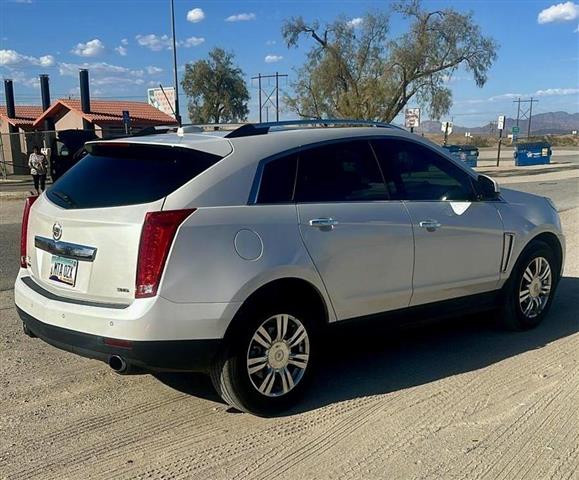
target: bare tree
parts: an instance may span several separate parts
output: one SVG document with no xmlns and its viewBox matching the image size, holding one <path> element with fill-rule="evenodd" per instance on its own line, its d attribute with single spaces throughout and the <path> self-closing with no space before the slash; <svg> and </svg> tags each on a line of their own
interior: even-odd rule
<svg viewBox="0 0 579 480">
<path fill-rule="evenodd" d="M 282 33 L 288 47 L 297 47 L 302 37 L 311 37 L 315 43 L 308 52 L 306 62 L 297 72 L 297 81 L 292 84 L 295 95 L 285 97 L 286 104 L 301 117 L 348 117 L 378 120 L 389 122 L 403 109 L 410 99 L 416 98 L 420 105 L 427 107 L 431 116 L 436 119 L 448 112 L 452 104 L 452 93 L 446 84 L 459 67 L 471 74 L 477 86 L 481 87 L 486 83 L 488 71 L 496 58 L 497 43 L 491 38 L 483 36 L 478 25 L 473 22 L 472 13 L 460 13 L 451 8 L 429 12 L 423 10 L 419 0 L 396 3 L 393 8 L 394 12 L 403 15 L 410 23 L 409 31 L 395 39 L 388 39 L 390 13 L 372 12 L 366 14 L 361 21 L 354 23 L 343 16 L 321 29 L 319 22 L 306 23 L 302 17 L 294 17 L 284 23 Z"/>
</svg>

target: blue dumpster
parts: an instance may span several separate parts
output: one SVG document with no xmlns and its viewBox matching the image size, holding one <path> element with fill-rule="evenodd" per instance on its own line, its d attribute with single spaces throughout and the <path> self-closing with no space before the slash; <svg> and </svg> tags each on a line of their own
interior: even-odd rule
<svg viewBox="0 0 579 480">
<path fill-rule="evenodd" d="M 472 167 L 476 167 L 479 154 L 479 150 L 476 146 L 468 145 L 446 145 L 441 148 L 446 149 L 451 155 L 460 160 L 464 162 L 467 166 Z"/>
<path fill-rule="evenodd" d="M 515 146 L 513 154 L 516 166 L 525 166 L 549 164 L 552 153 L 551 146 L 548 142 L 533 142 L 531 143 L 520 143 Z"/>
</svg>

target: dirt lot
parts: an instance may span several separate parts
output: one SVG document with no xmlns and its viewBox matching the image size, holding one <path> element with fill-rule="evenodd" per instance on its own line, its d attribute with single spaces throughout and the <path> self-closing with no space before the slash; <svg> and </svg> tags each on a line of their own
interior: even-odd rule
<svg viewBox="0 0 579 480">
<path fill-rule="evenodd" d="M 13 293 L 7 282 L 0 296 L 0 478 L 20 479 L 43 478 L 166 478 L 411 479 L 515 479 L 577 479 L 579 459 L 579 208 L 562 213 L 568 240 L 566 271 L 549 319 L 535 331 L 508 334 L 491 328 L 486 318 L 458 318 L 445 324 L 398 332 L 378 332 L 368 336 L 330 338 L 318 380 L 299 409 L 281 418 L 262 419 L 229 411 L 216 397 L 204 377 L 184 375 L 122 377 L 112 373 L 106 365 L 65 353 L 23 335 L 13 305 Z M 17 245 L 1 253 L 16 263 Z"/>
</svg>

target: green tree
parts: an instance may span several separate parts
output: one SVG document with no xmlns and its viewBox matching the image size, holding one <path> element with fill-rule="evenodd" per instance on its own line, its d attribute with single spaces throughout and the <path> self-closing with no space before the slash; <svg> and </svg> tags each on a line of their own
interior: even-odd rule
<svg viewBox="0 0 579 480">
<path fill-rule="evenodd" d="M 306 62 L 297 72 L 297 81 L 292 84 L 294 95 L 286 96 L 285 101 L 289 108 L 302 117 L 322 118 L 327 117 L 357 118 L 391 122 L 410 100 L 415 97 L 419 105 L 426 107 L 433 118 L 439 118 L 448 112 L 452 104 L 452 93 L 446 84 L 459 67 L 471 74 L 477 86 L 481 87 L 486 83 L 488 71 L 496 58 L 497 43 L 491 38 L 483 36 L 471 13 L 460 13 L 451 8 L 429 12 L 423 9 L 419 0 L 395 3 L 393 11 L 405 17 L 409 25 L 408 31 L 395 39 L 388 38 L 390 13 L 372 12 L 366 14 L 360 23 L 341 17 L 321 29 L 319 22 L 306 23 L 301 16 L 288 19 L 282 27 L 282 34 L 289 48 L 297 46 L 302 37 L 311 37 L 315 43 L 308 52 Z"/>
<path fill-rule="evenodd" d="M 184 74 L 181 84 L 185 93 L 189 98 L 188 109 L 190 118 L 193 123 L 211 123 L 244 121 L 247 117 L 248 111 L 247 103 L 250 97 L 241 69 L 234 64 L 234 54 L 219 48 L 214 48 L 209 54 L 209 58 L 186 65 Z"/>
</svg>

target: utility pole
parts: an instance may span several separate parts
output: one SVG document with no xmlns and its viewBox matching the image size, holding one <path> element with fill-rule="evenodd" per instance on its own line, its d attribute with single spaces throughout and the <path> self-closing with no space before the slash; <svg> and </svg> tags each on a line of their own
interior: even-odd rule
<svg viewBox="0 0 579 480">
<path fill-rule="evenodd" d="M 175 118 L 179 126 L 182 125 L 179 107 L 178 82 L 177 60 L 176 43 L 175 27 L 174 4 L 174 0 L 170 0 L 170 4 L 172 33 L 173 57 L 174 88 L 175 100 Z"/>
<path fill-rule="evenodd" d="M 276 116 L 276 122 L 279 121 L 279 114 L 280 110 L 279 105 L 279 78 L 288 78 L 288 74 L 281 74 L 276 71 L 274 75 L 263 75 L 259 74 L 255 77 L 252 77 L 251 80 L 258 80 L 259 102 L 259 122 L 262 123 L 262 113 L 264 108 L 266 108 L 268 114 L 269 105 L 275 108 Z M 271 92 L 265 91 L 262 87 L 262 79 L 271 79 L 275 78 L 275 86 Z M 262 101 L 262 93 L 265 97 L 266 100 Z M 275 102 L 271 99 L 275 93 Z"/>
<path fill-rule="evenodd" d="M 527 129 L 527 138 L 530 137 L 532 116 L 532 111 L 533 103 L 537 103 L 539 100 L 532 98 L 522 101 L 520 97 L 512 103 L 517 103 L 517 113 L 516 126 L 519 127 L 519 120 L 524 120 L 525 118 L 528 122 Z M 529 104 L 528 108 L 524 106 L 524 104 Z M 522 108 L 521 104 L 523 104 Z"/>
</svg>

